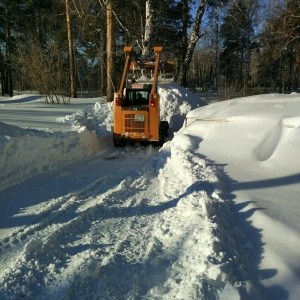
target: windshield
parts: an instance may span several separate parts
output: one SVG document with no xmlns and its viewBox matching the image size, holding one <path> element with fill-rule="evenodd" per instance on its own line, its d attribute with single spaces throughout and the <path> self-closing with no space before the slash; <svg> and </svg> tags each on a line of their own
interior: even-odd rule
<svg viewBox="0 0 300 300">
<path fill-rule="evenodd" d="M 133 106 L 148 105 L 148 91 L 142 90 L 128 90 L 127 88 L 126 94 L 126 98 L 124 102 L 123 106 Z"/>
</svg>

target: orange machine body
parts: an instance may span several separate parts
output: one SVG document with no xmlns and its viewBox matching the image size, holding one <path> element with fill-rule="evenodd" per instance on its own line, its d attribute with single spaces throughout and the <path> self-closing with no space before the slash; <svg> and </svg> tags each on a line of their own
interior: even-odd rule
<svg viewBox="0 0 300 300">
<path fill-rule="evenodd" d="M 132 47 L 125 47 L 124 51 L 126 55 L 126 59 L 122 78 L 119 90 L 114 96 L 114 120 L 113 137 L 115 146 L 122 146 L 127 142 L 155 142 L 162 143 L 167 133 L 166 125 L 167 121 L 163 121 L 164 129 L 162 129 L 160 117 L 160 98 L 157 89 L 157 80 L 160 68 L 160 54 L 162 51 L 162 47 L 154 47 L 155 61 L 147 61 L 137 62 L 134 57 Z M 151 78 L 149 81 L 143 73 L 143 78 L 139 80 L 134 79 L 134 71 L 138 70 L 142 71 L 146 68 L 151 70 Z M 131 77 L 129 80 L 128 76 L 131 72 Z"/>
</svg>

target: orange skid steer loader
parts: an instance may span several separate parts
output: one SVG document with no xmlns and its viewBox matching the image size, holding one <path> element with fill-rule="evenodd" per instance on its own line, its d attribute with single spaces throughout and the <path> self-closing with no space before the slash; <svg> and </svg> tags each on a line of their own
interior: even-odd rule
<svg viewBox="0 0 300 300">
<path fill-rule="evenodd" d="M 166 67 L 169 69 L 173 67 L 173 62 L 160 63 L 160 56 L 162 51 L 162 47 L 154 47 L 155 60 L 144 58 L 136 59 L 132 46 L 124 47 L 126 57 L 124 69 L 119 89 L 114 95 L 113 140 L 115 146 L 125 146 L 126 142 L 132 143 L 139 142 L 143 145 L 147 145 L 151 143 L 155 145 L 162 145 L 165 139 L 168 135 L 169 126 L 167 121 L 160 120 L 160 99 L 157 88 L 159 72 L 163 72 Z"/>
</svg>

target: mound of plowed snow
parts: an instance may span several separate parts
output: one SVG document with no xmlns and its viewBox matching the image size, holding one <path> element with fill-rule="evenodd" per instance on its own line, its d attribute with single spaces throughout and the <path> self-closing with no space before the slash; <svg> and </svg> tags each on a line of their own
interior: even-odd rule
<svg viewBox="0 0 300 300">
<path fill-rule="evenodd" d="M 57 118 L 57 122 L 69 124 L 73 131 L 67 132 L 50 132 L 51 128 L 47 131 L 28 129 L 24 129 L 14 126 L 0 123 L 0 151 L 1 155 L 0 160 L 1 183 L 0 190 L 7 188 L 40 173 L 67 165 L 77 160 L 89 157 L 107 146 L 107 141 L 111 136 L 111 132 L 113 116 L 113 103 L 105 103 L 97 102 L 92 108 L 84 109 L 70 115 L 63 117 Z M 159 86 L 159 92 L 161 95 L 161 105 L 162 119 L 169 121 L 172 129 L 176 131 L 180 129 L 184 121 L 185 115 L 192 109 L 205 104 L 203 103 L 198 96 L 180 86 L 175 83 L 170 83 Z M 33 126 L 28 124 L 29 128 Z"/>
<path fill-rule="evenodd" d="M 90 156 L 101 148 L 99 141 L 94 133 L 88 130 L 83 130 L 80 134 L 76 132 L 71 132 L 67 133 L 59 132 L 53 133 L 30 129 L 23 129 L 18 127 L 5 124 L 0 122 L 0 129 L 1 133 L 0 138 L 0 172 L 1 176 L 0 181 L 1 182 L 0 191 L 28 178 L 46 171 L 56 169 L 80 159 Z"/>
</svg>

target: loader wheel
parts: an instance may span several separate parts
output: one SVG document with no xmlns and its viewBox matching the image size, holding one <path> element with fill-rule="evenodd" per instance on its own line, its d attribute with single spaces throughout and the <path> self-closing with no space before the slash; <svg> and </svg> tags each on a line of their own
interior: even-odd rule
<svg viewBox="0 0 300 300">
<path fill-rule="evenodd" d="M 164 143 L 165 142 L 165 138 L 169 136 L 168 133 L 169 125 L 167 121 L 162 121 L 160 122 L 159 135 L 159 140 L 158 142 L 161 147 Z"/>
<path fill-rule="evenodd" d="M 167 121 L 161 121 L 160 125 L 160 129 L 162 129 L 164 133 L 164 136 L 167 137 L 169 136 L 168 132 L 169 128 L 169 125 Z"/>
<path fill-rule="evenodd" d="M 126 143 L 125 142 L 125 141 L 119 139 L 115 139 L 114 137 L 113 142 L 115 147 L 124 147 Z"/>
<path fill-rule="evenodd" d="M 149 143 L 148 141 L 141 141 L 140 144 L 141 146 L 146 147 L 150 144 Z"/>
</svg>

